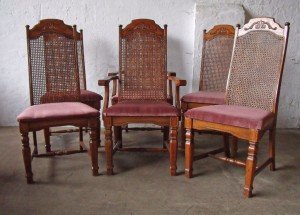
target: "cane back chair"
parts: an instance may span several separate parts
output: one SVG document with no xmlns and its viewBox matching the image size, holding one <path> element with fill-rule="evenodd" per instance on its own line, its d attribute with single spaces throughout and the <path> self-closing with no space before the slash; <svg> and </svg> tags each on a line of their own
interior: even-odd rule
<svg viewBox="0 0 300 215">
<path fill-rule="evenodd" d="M 22 112 L 17 118 L 22 136 L 23 155 L 26 172 L 27 182 L 32 184 L 33 176 L 31 166 L 31 161 L 34 156 L 41 156 L 71 154 L 88 150 L 92 160 L 92 167 L 94 176 L 98 174 L 98 154 L 97 150 L 99 142 L 99 138 L 98 133 L 100 128 L 99 119 L 99 111 L 87 105 L 80 102 L 80 87 L 78 66 L 77 43 L 81 36 L 76 30 L 76 26 L 73 27 L 65 25 L 61 20 L 41 20 L 39 24 L 30 29 L 26 25 L 27 33 L 28 59 L 29 77 L 31 106 Z M 81 127 L 88 127 L 91 129 L 90 136 L 90 150 L 81 142 L 81 147 L 77 150 L 68 150 L 48 152 L 39 155 L 35 144 L 32 156 L 30 151 L 28 133 L 46 129 L 57 126 L 65 126 L 70 125 Z"/>
<path fill-rule="evenodd" d="M 83 36 L 83 32 L 81 29 L 80 32 L 77 32 L 77 37 L 75 38 L 77 42 L 78 68 L 79 73 L 80 95 L 80 101 L 100 111 L 101 100 L 104 99 L 98 94 L 93 92 L 86 89 L 86 75 L 84 57 Z M 48 128 L 44 129 L 45 145 L 46 151 L 48 155 L 56 153 L 51 151 L 50 136 L 54 133 L 62 133 L 75 132 L 79 131 L 79 141 L 82 142 L 83 140 L 83 130 L 81 127 L 78 129 L 68 129 L 52 131 Z M 46 19 L 40 21 L 44 24 L 59 23 L 66 28 L 72 29 L 72 26 L 64 24 L 62 20 L 54 19 Z M 33 140 L 35 148 L 34 155 L 38 155 L 37 140 L 36 132 L 34 130 L 33 135 Z M 31 105 L 40 104 L 32 98 L 31 101 Z M 97 135 L 98 135 L 100 140 L 100 130 Z M 101 140 L 99 143 L 100 144 Z"/>
<path fill-rule="evenodd" d="M 188 110 L 194 108 L 203 106 L 225 104 L 225 94 L 228 75 L 234 40 L 234 27 L 230 25 L 217 25 L 207 32 L 205 29 L 203 32 L 203 42 L 201 66 L 199 87 L 199 91 L 184 95 L 181 99 L 181 114 L 182 118 L 181 123 L 181 148 L 184 149 L 185 145 L 184 113 Z M 227 134 L 222 134 L 224 141 L 224 150 L 228 157 L 230 153 Z M 232 146 L 232 156 L 235 156 L 237 149 L 237 139 L 233 137 Z"/>
<path fill-rule="evenodd" d="M 193 136 L 194 130 L 211 130 L 215 131 L 226 132 L 239 138 L 249 141 L 248 154 L 246 162 L 235 159 L 219 156 L 208 153 L 201 157 L 211 157 L 241 166 L 245 168 L 245 176 L 244 197 L 252 197 L 253 182 L 254 178 L 261 170 L 270 165 L 270 170 L 275 170 L 275 142 L 276 122 L 278 106 L 278 102 L 281 80 L 285 57 L 289 28 L 289 22 L 283 28 L 271 18 L 256 18 L 251 20 L 242 28 L 236 27 L 234 49 L 232 58 L 226 92 L 226 105 L 220 105 L 201 107 L 190 110 L 185 113 L 186 140 L 185 171 L 187 178 L 192 176 L 193 153 L 194 149 Z M 258 143 L 266 131 L 269 131 L 269 158 L 261 165 L 257 167 L 257 161 Z"/>
<path fill-rule="evenodd" d="M 99 80 L 99 86 L 105 86 L 105 92 L 103 114 L 105 129 L 105 147 L 107 158 L 107 174 L 113 174 L 113 154 L 117 151 L 167 151 L 169 148 L 170 156 L 170 167 L 171 175 L 176 175 L 177 149 L 177 135 L 179 115 L 179 109 L 167 102 L 167 80 L 175 81 L 178 93 L 180 86 L 186 85 L 186 81 L 178 79 L 174 76 L 167 76 L 167 26 L 165 25 L 163 30 L 153 20 L 143 19 L 138 19 L 133 21 L 123 29 L 121 25 L 119 29 L 119 71 L 118 75 L 112 75 L 103 80 Z M 165 140 L 162 148 L 133 148 L 123 147 L 121 127 L 131 123 L 149 123 L 161 126 L 168 129 L 165 135 Z M 109 95 L 109 82 L 112 80 L 118 80 L 118 103 L 108 107 Z M 112 138 L 112 125 L 114 128 L 114 144 Z M 169 133 L 169 146 L 167 145 Z"/>
</svg>

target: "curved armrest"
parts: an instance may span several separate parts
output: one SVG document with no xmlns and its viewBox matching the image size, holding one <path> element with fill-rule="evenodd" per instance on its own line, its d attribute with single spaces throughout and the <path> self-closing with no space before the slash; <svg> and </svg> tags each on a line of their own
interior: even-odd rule
<svg viewBox="0 0 300 215">
<path fill-rule="evenodd" d="M 105 88 L 105 93 L 104 100 L 103 111 L 104 111 L 108 108 L 109 100 L 109 85 L 110 81 L 116 82 L 117 79 L 118 81 L 118 76 L 108 76 L 108 77 L 98 80 L 98 85 L 100 86 L 104 86 Z M 114 88 L 113 91 L 115 91 Z"/>
<path fill-rule="evenodd" d="M 175 89 L 175 104 L 176 108 L 180 109 L 180 87 L 182 86 L 186 86 L 187 83 L 186 80 L 184 80 L 174 76 L 168 76 L 168 80 L 171 82 L 175 83 L 176 88 Z M 169 91 L 171 97 L 172 95 L 172 86 L 170 87 L 171 84 L 169 84 Z"/>
</svg>

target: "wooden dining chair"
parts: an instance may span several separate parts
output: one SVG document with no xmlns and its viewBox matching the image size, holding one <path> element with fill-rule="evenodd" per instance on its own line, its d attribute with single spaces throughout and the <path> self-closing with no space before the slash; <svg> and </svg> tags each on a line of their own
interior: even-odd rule
<svg viewBox="0 0 300 215">
<path fill-rule="evenodd" d="M 102 96 L 98 94 L 87 89 L 86 78 L 85 61 L 84 57 L 83 34 L 83 30 L 81 30 L 76 32 L 77 37 L 75 38 L 77 42 L 77 49 L 78 61 L 77 59 L 79 76 L 80 92 L 80 102 L 88 105 L 100 111 Z M 84 129 L 80 127 L 79 129 L 75 128 L 76 129 L 72 128 L 56 130 L 49 128 L 44 129 L 45 147 L 47 152 L 51 153 L 51 148 L 50 137 L 54 134 L 60 133 L 64 133 L 79 132 L 79 141 L 82 142 L 83 140 L 83 130 L 87 131 L 86 127 Z M 72 29 L 72 26 L 66 25 L 62 20 L 56 19 L 45 19 L 40 21 L 44 24 L 59 23 L 66 28 Z M 36 130 L 33 133 L 33 139 L 34 145 L 36 150 L 33 152 L 38 153 Z M 31 100 L 31 105 L 35 105 L 34 100 Z M 100 130 L 97 134 L 100 141 Z M 99 143 L 100 144 L 101 140 Z"/>
<path fill-rule="evenodd" d="M 105 129 L 105 146 L 107 162 L 107 175 L 113 174 L 113 154 L 117 151 L 148 151 L 159 152 L 169 150 L 170 158 L 170 169 L 171 175 L 175 175 L 177 167 L 177 137 L 178 123 L 180 115 L 179 110 L 179 96 L 175 95 L 177 103 L 176 107 L 167 102 L 167 80 L 175 82 L 177 91 L 179 92 L 179 87 L 186 85 L 186 81 L 178 79 L 174 76 L 167 76 L 167 24 L 163 29 L 152 20 L 146 19 L 136 19 L 124 28 L 119 27 L 119 71 L 118 75 L 112 75 L 99 81 L 99 85 L 105 87 L 105 92 L 103 113 L 103 117 Z M 163 148 L 131 148 L 123 146 L 122 137 L 122 126 L 127 125 L 132 123 L 154 124 L 165 128 L 164 140 Z M 118 80 L 118 102 L 108 108 L 109 98 L 109 83 L 114 80 Z M 114 141 L 112 138 L 112 127 L 114 127 Z"/>
<path fill-rule="evenodd" d="M 193 167 L 192 167 L 194 158 L 212 157 L 220 160 L 229 162 L 245 168 L 245 174 L 244 197 L 252 197 L 253 183 L 254 177 L 263 169 L 269 165 L 271 170 L 275 170 L 275 144 L 276 122 L 278 107 L 278 103 L 281 80 L 285 57 L 289 28 L 289 23 L 286 23 L 284 29 L 271 18 L 253 18 L 241 28 L 236 27 L 234 49 L 229 74 L 226 92 L 226 104 L 222 105 L 207 106 L 191 109 L 185 113 L 186 140 L 185 147 L 185 173 L 188 178 L 192 177 Z M 245 140 L 249 141 L 248 154 L 246 162 L 227 157 L 217 156 L 217 152 L 194 156 L 194 137 L 193 135 L 195 131 L 212 131 L 225 132 Z M 266 131 L 269 131 L 269 158 L 259 166 L 257 166 L 257 155 L 259 142 Z"/>
<path fill-rule="evenodd" d="M 184 95 L 181 99 L 181 148 L 185 149 L 185 138 L 184 115 L 185 112 L 193 108 L 211 105 L 216 105 L 225 104 L 225 93 L 230 63 L 232 54 L 235 30 L 232 25 L 217 25 L 207 32 L 205 29 L 203 32 L 203 42 L 201 66 L 200 76 L 199 91 Z M 225 151 L 228 156 L 235 157 L 237 152 L 237 138 L 233 137 L 232 140 L 232 149 L 230 155 L 229 143 L 228 141 L 229 135 L 215 132 L 213 133 L 223 135 Z"/>
<path fill-rule="evenodd" d="M 33 177 L 31 163 L 33 157 L 39 157 L 69 154 L 87 151 L 91 155 L 93 175 L 98 175 L 98 150 L 99 138 L 98 133 L 100 129 L 99 116 L 99 111 L 85 104 L 81 103 L 79 75 L 78 67 L 77 42 L 80 38 L 80 34 L 76 30 L 76 26 L 72 27 L 64 24 L 61 20 L 42 20 L 37 24 L 31 30 L 27 24 L 26 28 L 27 32 L 28 63 L 30 94 L 31 106 L 25 109 L 17 118 L 22 136 L 23 156 L 27 179 L 27 183 L 33 183 Z M 90 130 L 90 148 L 86 147 L 82 141 L 80 149 L 74 150 L 61 150 L 53 151 L 47 150 L 47 143 L 46 146 L 46 153 L 39 154 L 35 144 L 32 156 L 29 144 L 28 133 L 46 129 L 58 126 L 65 126 L 70 125 L 80 127 L 88 127 Z"/>
</svg>

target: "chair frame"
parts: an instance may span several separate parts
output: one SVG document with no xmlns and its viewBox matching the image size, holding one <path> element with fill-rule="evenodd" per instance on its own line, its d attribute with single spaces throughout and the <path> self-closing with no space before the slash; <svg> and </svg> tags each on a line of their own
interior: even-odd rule
<svg viewBox="0 0 300 215">
<path fill-rule="evenodd" d="M 34 157 L 40 157 L 71 154 L 76 153 L 80 153 L 88 151 L 88 153 L 91 157 L 92 163 L 92 171 L 94 176 L 98 175 L 98 148 L 99 142 L 98 131 L 100 130 L 99 117 L 76 117 L 66 120 L 53 120 L 49 121 L 27 122 L 19 122 L 19 129 L 22 136 L 22 148 L 23 158 L 26 172 L 27 184 L 33 183 L 33 175 L 32 170 L 31 163 Z M 38 154 L 36 139 L 36 131 L 42 130 L 46 130 L 50 127 L 60 126 L 64 126 L 67 125 L 71 125 L 79 127 L 90 127 L 90 145 L 89 150 L 83 142 L 80 142 L 80 150 L 67 150 L 53 151 L 51 152 L 47 151 L 47 147 L 49 147 L 46 142 L 46 153 L 42 154 Z M 27 42 L 27 46 L 28 56 L 30 56 L 30 39 L 35 38 L 40 35 L 44 32 L 55 32 L 55 33 L 68 36 L 70 38 L 80 38 L 75 25 L 73 27 L 65 25 L 62 20 L 55 20 L 49 19 L 47 20 L 41 20 L 39 24 L 35 26 L 31 29 L 29 29 L 29 25 L 26 25 Z M 30 96 L 31 106 L 33 103 L 33 90 L 32 86 L 31 63 L 30 57 L 28 57 L 29 87 L 30 85 Z M 29 138 L 28 136 L 29 132 L 33 132 L 34 149 L 32 155 L 29 143 Z M 77 45 L 74 41 L 75 47 L 75 52 L 77 52 Z M 76 66 L 76 70 L 78 70 L 78 63 Z"/>
<path fill-rule="evenodd" d="M 278 109 L 278 104 L 282 74 L 284 66 L 289 30 L 289 22 L 285 23 L 284 29 L 271 18 L 256 18 L 251 20 L 241 28 L 238 24 L 235 33 L 234 51 L 237 37 L 244 35 L 252 31 L 268 31 L 283 37 L 284 39 L 284 44 L 282 56 L 280 64 L 281 66 L 278 71 L 280 74 L 275 95 L 272 112 L 275 114 L 275 118 L 272 124 L 262 130 L 250 129 L 216 123 L 202 121 L 189 118 L 185 118 L 186 135 L 185 152 L 185 173 L 186 177 L 191 178 L 193 174 L 193 167 L 192 167 L 194 159 L 194 130 L 203 131 L 210 130 L 228 133 L 242 139 L 249 141 L 248 154 L 246 162 L 235 159 L 219 156 L 209 153 L 202 155 L 202 157 L 210 157 L 237 165 L 245 168 L 245 174 L 244 197 L 252 197 L 252 194 L 254 177 L 266 167 L 270 164 L 270 170 L 275 171 L 275 147 L 276 125 L 276 121 Z M 257 161 L 258 143 L 261 139 L 266 131 L 269 131 L 269 150 L 268 152 L 269 158 L 259 166 L 257 166 Z"/>
<path fill-rule="evenodd" d="M 79 140 L 80 150 L 70 150 L 74 153 L 85 152 L 88 150 L 83 149 L 81 145 L 83 141 L 83 131 L 88 132 L 87 128 L 84 129 L 81 127 L 77 128 L 62 129 L 55 131 L 51 131 L 50 127 L 42 130 L 44 131 L 45 147 L 46 153 L 38 153 L 36 130 L 32 132 L 33 136 L 33 141 L 34 145 L 33 156 L 38 157 L 52 156 L 59 155 L 68 154 L 71 152 L 67 150 L 61 151 L 52 151 L 51 148 L 50 137 L 54 134 L 79 132 Z M 86 90 L 86 81 L 85 64 L 84 53 L 83 36 L 83 32 L 82 28 L 79 32 L 76 29 L 76 25 L 73 25 L 75 32 L 73 36 L 76 41 L 81 43 L 81 53 L 80 53 L 82 60 L 82 70 L 79 74 L 80 89 Z M 39 30 L 44 26 L 52 23 L 56 23 L 55 25 L 62 31 L 60 32 L 67 31 L 69 32 L 73 29 L 71 25 L 66 25 L 62 20 L 56 19 L 45 19 L 40 21 L 43 23 Z M 34 105 L 33 96 L 33 91 L 32 86 L 30 81 L 30 106 Z M 27 37 L 28 49 L 29 47 L 29 39 L 30 32 L 28 24 L 26 27 Z M 29 64 L 28 65 L 29 77 L 31 77 L 31 68 Z M 100 129 L 98 133 L 99 139 L 99 148 L 101 143 L 100 134 Z M 101 123 L 99 119 L 99 128 L 101 128 Z M 70 33 L 67 34 L 71 37 Z"/>
<path fill-rule="evenodd" d="M 234 26 L 223 24 L 221 25 L 216 25 L 211 29 L 208 32 L 205 28 L 203 31 L 203 40 L 202 55 L 201 70 L 199 84 L 199 91 L 201 91 L 203 87 L 203 62 L 205 50 L 205 45 L 206 41 L 208 41 L 212 40 L 217 37 L 222 36 L 230 37 L 234 38 L 235 32 Z M 216 105 L 214 104 L 201 103 L 193 102 L 189 102 L 181 101 L 181 149 L 184 150 L 185 148 L 185 132 L 184 113 L 189 110 L 194 108 L 212 105 Z M 229 136 L 225 134 L 223 134 L 219 132 L 207 132 L 207 131 L 203 133 L 210 133 L 219 135 L 223 135 L 224 147 L 224 148 L 217 150 L 218 151 L 217 152 L 223 149 L 223 150 L 227 156 L 235 157 L 237 153 L 238 148 L 237 143 L 237 138 L 233 137 L 232 140 L 231 148 L 231 152 L 230 154 L 229 143 Z M 216 150 L 213 150 L 212 153 L 216 151 Z"/>
<path fill-rule="evenodd" d="M 107 116 L 103 115 L 104 124 L 105 128 L 105 146 L 107 162 L 107 174 L 112 176 L 113 172 L 113 154 L 117 151 L 129 151 L 152 152 L 164 152 L 169 151 L 170 157 L 170 173 L 172 176 L 176 175 L 177 165 L 177 151 L 178 145 L 177 140 L 179 117 L 161 117 L 157 116 L 149 117 L 133 117 L 111 116 Z M 122 128 L 123 127 L 131 123 L 149 123 L 153 124 L 158 125 L 164 128 L 164 139 L 162 148 L 142 148 L 124 147 L 122 143 Z M 108 107 L 109 101 L 109 84 L 112 80 L 114 83 L 113 88 L 112 95 L 116 95 L 117 87 L 116 83 L 119 79 L 119 76 L 115 73 L 110 73 L 108 77 L 98 81 L 98 86 L 105 86 L 105 91 L 103 112 L 105 112 Z M 157 29 L 163 30 L 164 37 L 167 42 L 167 25 L 164 25 L 164 29 L 161 29 L 153 20 L 141 19 L 137 19 L 139 20 L 134 20 L 122 30 L 122 25 L 119 26 L 119 35 L 120 47 L 121 45 L 121 35 L 126 29 L 130 29 L 134 28 L 134 26 L 142 24 L 153 26 Z M 176 100 L 176 107 L 179 108 L 179 88 L 186 85 L 186 81 L 180 79 L 176 77 L 174 73 L 169 73 L 166 81 L 173 82 L 176 86 L 176 92 L 175 96 Z M 114 127 L 114 143 L 112 137 L 112 127 Z M 167 53 L 167 49 L 165 49 L 165 56 Z M 168 89 L 171 89 L 170 84 Z"/>
</svg>

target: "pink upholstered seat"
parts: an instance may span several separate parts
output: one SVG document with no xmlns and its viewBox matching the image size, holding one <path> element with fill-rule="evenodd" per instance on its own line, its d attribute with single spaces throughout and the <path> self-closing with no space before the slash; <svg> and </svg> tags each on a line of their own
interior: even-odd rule
<svg viewBox="0 0 300 215">
<path fill-rule="evenodd" d="M 94 108 L 98 110 L 100 110 L 100 101 L 103 99 L 102 96 L 94 92 L 87 90 L 82 90 L 84 89 L 80 90 L 80 100 L 81 102 L 93 107 Z"/>
<path fill-rule="evenodd" d="M 118 96 L 116 95 L 112 97 L 112 104 L 114 104 L 118 103 Z M 171 104 L 172 104 L 172 99 L 168 94 L 167 96 L 167 102 Z"/>
<path fill-rule="evenodd" d="M 225 104 L 225 93 L 223 92 L 214 92 L 202 91 L 198 91 L 200 92 L 195 92 L 184 95 L 181 100 L 184 102 L 202 103 L 205 104 L 214 104 L 218 105 Z"/>
<path fill-rule="evenodd" d="M 264 110 L 260 109 L 241 106 L 225 105 L 213 105 L 211 106 L 207 106 L 196 108 L 190 110 L 185 113 L 185 117 L 208 122 L 217 123 L 245 128 L 252 129 L 256 129 L 260 130 L 265 128 L 269 125 L 274 121 L 275 117 L 274 113 Z"/>
<path fill-rule="evenodd" d="M 108 108 L 105 112 L 105 116 L 157 116 L 179 116 L 179 111 L 173 106 L 166 102 L 162 102 L 138 101 L 127 101 L 125 102 L 121 102 L 114 105 Z"/>
<path fill-rule="evenodd" d="M 17 118 L 18 122 L 31 122 L 49 120 L 56 120 L 69 119 L 77 117 L 95 117 L 99 116 L 99 111 L 85 104 L 78 102 L 63 102 L 61 103 L 51 103 L 36 105 L 31 106 L 25 109 Z"/>
</svg>

